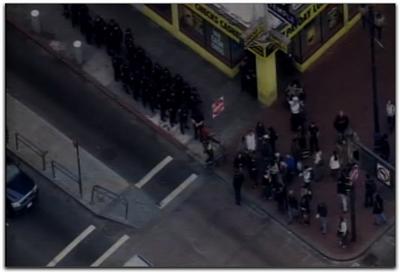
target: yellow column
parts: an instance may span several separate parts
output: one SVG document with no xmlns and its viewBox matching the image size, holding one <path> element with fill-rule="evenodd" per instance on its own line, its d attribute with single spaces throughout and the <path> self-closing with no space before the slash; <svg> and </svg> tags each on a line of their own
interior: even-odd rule
<svg viewBox="0 0 400 273">
<path fill-rule="evenodd" d="M 172 16 L 172 22 L 174 31 L 177 32 L 179 31 L 179 19 L 178 8 L 178 4 L 171 4 Z"/>
<path fill-rule="evenodd" d="M 346 25 L 348 21 L 349 16 L 348 15 L 348 4 L 343 4 L 343 10 L 344 24 Z"/>
<path fill-rule="evenodd" d="M 256 55 L 257 84 L 258 94 L 258 98 L 260 102 L 268 106 L 269 106 L 276 100 L 277 96 L 277 83 L 276 62 L 275 52 L 267 57 L 263 57 Z"/>
</svg>

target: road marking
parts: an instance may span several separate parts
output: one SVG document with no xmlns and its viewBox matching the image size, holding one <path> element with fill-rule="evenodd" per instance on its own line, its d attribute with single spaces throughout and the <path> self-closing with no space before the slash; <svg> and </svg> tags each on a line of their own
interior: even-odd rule
<svg viewBox="0 0 400 273">
<path fill-rule="evenodd" d="M 141 188 L 149 181 L 150 181 L 152 177 L 153 177 L 170 162 L 174 159 L 170 156 L 168 156 L 165 158 L 159 163 L 147 174 L 137 183 L 135 185 L 136 187 Z"/>
<path fill-rule="evenodd" d="M 95 226 L 91 225 L 87 228 L 77 237 L 66 247 L 50 262 L 47 265 L 47 267 L 53 267 L 58 263 L 67 255 L 72 251 L 74 247 L 75 247 L 92 232 L 95 228 Z"/>
<path fill-rule="evenodd" d="M 198 176 L 195 174 L 191 174 L 189 177 L 176 188 L 167 196 L 160 202 L 159 206 L 161 209 L 163 208 L 169 203 L 180 193 L 192 183 Z"/>
<path fill-rule="evenodd" d="M 90 266 L 93 267 L 97 267 L 101 264 L 110 256 L 123 244 L 130 238 L 128 235 L 124 235 L 115 243 L 101 256 Z"/>
<path fill-rule="evenodd" d="M 127 261 L 123 266 L 124 267 L 152 267 L 151 263 L 149 262 L 145 259 L 139 255 L 135 255 Z"/>
</svg>

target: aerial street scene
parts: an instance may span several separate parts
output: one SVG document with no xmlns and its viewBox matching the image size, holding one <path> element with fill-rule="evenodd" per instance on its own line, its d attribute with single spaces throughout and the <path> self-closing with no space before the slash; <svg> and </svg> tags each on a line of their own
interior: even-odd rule
<svg viewBox="0 0 400 273">
<path fill-rule="evenodd" d="M 396 76 L 396 4 L 326 3 L 147 3 L 32 3 L 4 3 L 5 86 L 4 105 L 5 178 L 4 259 L 6 268 L 379 268 L 396 268 L 395 242 Z"/>
</svg>

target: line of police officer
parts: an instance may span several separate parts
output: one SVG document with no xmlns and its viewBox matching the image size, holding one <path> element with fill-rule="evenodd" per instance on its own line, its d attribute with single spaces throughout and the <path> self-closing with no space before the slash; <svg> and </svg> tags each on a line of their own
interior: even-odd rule
<svg viewBox="0 0 400 273">
<path fill-rule="evenodd" d="M 196 89 L 192 87 L 178 74 L 173 75 L 168 68 L 164 67 L 157 63 L 154 64 L 143 48 L 135 44 L 134 38 L 131 29 L 127 28 L 124 33 L 119 25 L 115 20 L 111 19 L 107 22 L 100 16 L 96 15 L 94 21 L 91 17 L 87 5 L 83 4 L 63 4 L 63 14 L 66 18 L 71 20 L 73 27 L 80 27 L 80 31 L 85 37 L 88 44 L 95 44 L 99 49 L 104 45 L 110 57 L 111 55 L 115 81 L 121 82 L 126 93 L 131 95 L 137 101 L 141 101 L 144 107 L 149 107 L 154 114 L 158 109 L 162 121 L 168 121 L 172 127 L 179 123 L 182 135 L 188 127 L 188 119 L 190 112 L 196 139 L 198 136 L 198 124 L 204 124 L 204 118 L 200 108 L 201 100 Z"/>
</svg>

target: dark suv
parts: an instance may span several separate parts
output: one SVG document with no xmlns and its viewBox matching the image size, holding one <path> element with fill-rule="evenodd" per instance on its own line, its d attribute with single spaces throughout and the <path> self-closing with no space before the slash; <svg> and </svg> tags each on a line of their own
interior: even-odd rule
<svg viewBox="0 0 400 273">
<path fill-rule="evenodd" d="M 38 190 L 37 186 L 33 180 L 21 170 L 20 171 L 19 167 L 10 160 L 7 160 L 6 167 L 6 206 L 8 215 L 13 215 L 26 209 L 28 209 L 33 206 L 38 196 Z"/>
</svg>

